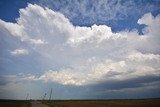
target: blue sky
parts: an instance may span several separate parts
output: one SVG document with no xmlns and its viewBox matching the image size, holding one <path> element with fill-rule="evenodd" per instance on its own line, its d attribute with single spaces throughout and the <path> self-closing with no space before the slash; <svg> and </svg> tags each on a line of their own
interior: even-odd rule
<svg viewBox="0 0 160 107">
<path fill-rule="evenodd" d="M 4 14 L 0 14 L 0 18 L 6 21 L 12 22 L 16 22 L 16 18 L 20 17 L 19 16 L 19 12 L 18 12 L 20 8 L 25 8 L 27 5 L 27 3 L 35 3 L 41 5 L 41 6 L 50 8 L 54 10 L 54 11 L 58 11 L 65 15 L 71 21 L 73 25 L 84 26 L 90 26 L 94 24 L 99 24 L 97 25 L 104 24 L 110 26 L 111 26 L 113 31 L 115 32 L 127 29 L 131 30 L 135 28 L 139 30 L 140 33 L 143 27 L 145 26 L 137 24 L 137 20 L 141 17 L 146 13 L 151 12 L 153 16 L 156 16 L 160 11 L 160 1 L 158 0 L 131 0 L 125 1 L 127 0 L 121 0 L 107 1 L 103 0 L 99 1 L 97 0 L 93 0 L 87 1 L 89 0 L 84 1 L 70 0 L 56 0 L 52 1 L 48 0 L 31 0 L 33 1 L 27 0 L 13 0 L 15 1 L 9 0 L 2 0 L 0 3 L 1 7 L 0 12 Z M 96 7 L 98 3 L 99 7 L 97 9 Z M 85 10 L 80 9 L 78 8 L 82 8 Z M 112 12 L 113 13 L 115 14 L 113 16 Z M 102 3 L 102 7 L 100 7 L 101 5 Z M 116 4 L 117 8 L 115 6 Z"/>
<path fill-rule="evenodd" d="M 96 0 L 65 0 L 56 0 L 52 1 L 48 0 L 1 0 L 0 3 L 0 60 L 0 98 L 9 99 L 25 99 L 28 92 L 30 98 L 39 99 L 47 92 L 47 99 L 49 96 L 50 89 L 53 88 L 53 99 L 103 99 L 126 98 L 154 98 L 159 97 L 160 83 L 160 50 L 159 46 L 160 44 L 160 33 L 158 28 L 160 28 L 160 0 Z"/>
</svg>

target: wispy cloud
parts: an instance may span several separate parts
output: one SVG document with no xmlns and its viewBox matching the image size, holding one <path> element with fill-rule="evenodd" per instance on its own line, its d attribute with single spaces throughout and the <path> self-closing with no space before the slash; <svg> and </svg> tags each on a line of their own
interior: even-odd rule
<svg viewBox="0 0 160 107">
<path fill-rule="evenodd" d="M 83 25 L 87 24 L 91 25 L 96 23 L 99 24 L 104 23 L 108 21 L 115 20 L 113 21 L 127 19 L 128 17 L 132 17 L 132 19 L 133 19 L 138 16 L 140 16 L 147 12 L 151 11 L 155 11 L 159 9 L 160 9 L 158 5 L 159 3 L 159 1 L 155 1 L 152 3 L 145 2 L 141 0 L 137 1 L 129 0 L 126 1 L 122 0 L 80 0 L 82 1 L 74 0 L 68 0 L 62 1 L 56 0 L 53 2 L 49 0 L 40 0 L 39 3 L 40 5 L 49 7 L 50 8 L 54 10 L 58 11 L 62 13 L 67 17 L 73 22 L 76 24 Z M 76 20 L 77 19 L 79 20 Z"/>
<path fill-rule="evenodd" d="M 28 55 L 30 53 L 25 49 L 23 49 L 19 48 L 21 49 L 16 49 L 10 52 L 12 56 L 13 55 L 15 56 L 22 55 Z"/>
</svg>

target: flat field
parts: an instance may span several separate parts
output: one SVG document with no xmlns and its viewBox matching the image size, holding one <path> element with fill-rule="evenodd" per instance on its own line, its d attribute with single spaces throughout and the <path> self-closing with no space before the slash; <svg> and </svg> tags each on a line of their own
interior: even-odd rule
<svg viewBox="0 0 160 107">
<path fill-rule="evenodd" d="M 41 102 L 47 105 L 49 106 L 47 107 L 160 107 L 160 99 L 143 99 L 139 100 L 50 100 L 52 101 L 44 100 L 40 100 L 37 102 Z M 31 103 L 35 102 L 36 101 L 26 100 L 28 101 L 22 100 L 0 100 L 0 107 L 31 107 Z"/>
<path fill-rule="evenodd" d="M 160 99 L 142 99 L 144 100 L 140 99 L 142 100 L 62 100 L 48 101 L 44 102 L 48 105 L 50 106 L 48 107 L 160 107 Z"/>
</svg>

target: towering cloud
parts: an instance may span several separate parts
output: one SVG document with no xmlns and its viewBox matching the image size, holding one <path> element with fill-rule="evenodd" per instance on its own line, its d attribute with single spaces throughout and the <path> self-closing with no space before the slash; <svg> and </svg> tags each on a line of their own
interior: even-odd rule
<svg viewBox="0 0 160 107">
<path fill-rule="evenodd" d="M 9 38 L 8 41 L 2 40 L 1 44 L 6 44 L 3 48 L 4 52 L 10 52 L 13 59 L 17 55 L 23 55 L 30 54 L 24 58 L 35 59 L 28 64 L 38 65 L 38 67 L 43 66 L 43 72 L 33 71 L 39 73 L 39 77 L 33 74 L 20 77 L 21 79 L 26 80 L 32 80 L 38 81 L 38 80 L 55 82 L 64 85 L 72 85 L 77 86 L 92 85 L 104 83 L 109 83 L 112 81 L 126 81 L 132 79 L 148 77 L 160 76 L 160 34 L 159 30 L 160 26 L 160 17 L 159 15 L 155 17 L 150 13 L 145 14 L 142 18 L 138 20 L 138 24 L 145 24 L 146 26 L 143 30 L 145 35 L 140 35 L 136 30 L 132 31 L 122 31 L 116 33 L 112 32 L 111 28 L 106 25 L 93 25 L 90 27 L 86 27 L 74 26 L 63 14 L 59 13 L 47 8 L 43 8 L 35 4 L 30 4 L 25 8 L 20 10 L 20 16 L 15 23 L 6 22 L 0 19 L 0 31 L 2 39 Z M 146 81 L 149 83 L 154 81 Z"/>
</svg>

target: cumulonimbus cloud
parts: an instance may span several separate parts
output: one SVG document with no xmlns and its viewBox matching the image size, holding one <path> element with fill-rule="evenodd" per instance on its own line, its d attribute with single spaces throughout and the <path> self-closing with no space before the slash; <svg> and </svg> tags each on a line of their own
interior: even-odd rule
<svg viewBox="0 0 160 107">
<path fill-rule="evenodd" d="M 148 25 L 144 30 L 144 35 L 139 35 L 137 31 L 123 31 L 116 33 L 112 32 L 111 28 L 106 25 L 93 25 L 90 27 L 86 27 L 74 26 L 63 14 L 59 13 L 47 8 L 43 8 L 37 5 L 28 4 L 26 8 L 20 10 L 20 17 L 18 18 L 16 23 L 11 23 L 0 20 L 0 25 L 1 29 L 5 29 L 7 30 L 1 30 L 2 34 L 8 33 L 19 40 L 27 46 L 28 50 L 36 52 L 39 56 L 37 60 L 42 62 L 43 66 L 49 66 L 58 65 L 58 67 L 52 69 L 48 68 L 41 76 L 28 76 L 22 79 L 31 80 L 40 80 L 57 82 L 61 84 L 68 85 L 85 85 L 98 83 L 103 81 L 118 80 L 125 80 L 133 78 L 154 75 L 160 75 L 160 64 L 159 45 L 160 37 L 158 28 L 160 28 L 160 16 L 153 17 L 150 13 L 145 14 L 142 18 L 138 20 L 138 23 Z M 19 54 L 23 52 L 22 51 L 16 51 L 11 53 Z"/>
</svg>

